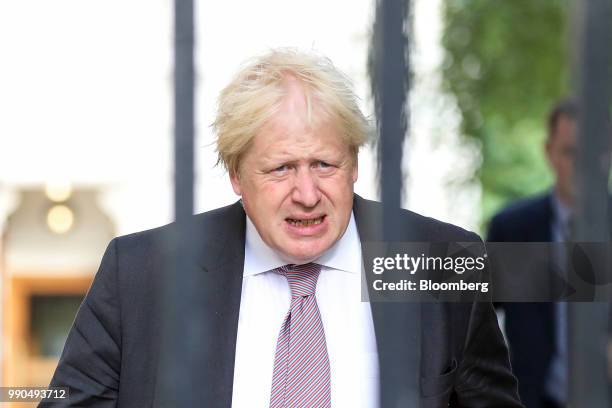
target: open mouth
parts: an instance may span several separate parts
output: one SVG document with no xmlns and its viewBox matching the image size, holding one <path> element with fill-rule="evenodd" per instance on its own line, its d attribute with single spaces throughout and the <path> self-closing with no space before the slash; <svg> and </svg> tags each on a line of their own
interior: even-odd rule
<svg viewBox="0 0 612 408">
<path fill-rule="evenodd" d="M 286 218 L 286 220 L 290 225 L 298 227 L 306 227 L 316 225 L 318 225 L 322 223 L 325 217 L 326 216 L 321 216 L 321 217 L 309 219 L 300 219 Z"/>
</svg>

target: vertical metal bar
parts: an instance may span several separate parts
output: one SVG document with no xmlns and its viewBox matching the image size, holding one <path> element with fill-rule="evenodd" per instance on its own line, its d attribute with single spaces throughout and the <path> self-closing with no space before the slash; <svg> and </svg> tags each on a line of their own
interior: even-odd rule
<svg viewBox="0 0 612 408">
<path fill-rule="evenodd" d="M 576 166 L 577 196 L 577 210 L 576 239 L 580 242 L 609 242 L 608 193 L 607 189 L 609 169 L 602 165 L 602 153 L 610 149 L 609 120 L 610 86 L 612 43 L 612 3 L 608 0 L 584 0 L 577 2 L 574 14 L 577 38 L 573 64 L 573 71 L 581 113 L 579 120 L 578 139 L 578 153 Z M 609 407 L 605 347 L 607 339 L 608 303 L 570 303 L 569 308 L 569 351 L 570 407 Z"/>
<path fill-rule="evenodd" d="M 181 222 L 190 219 L 193 214 L 194 198 L 193 188 L 194 172 L 194 48 L 194 19 L 193 15 L 194 7 L 193 0 L 175 0 L 175 46 L 174 50 L 175 62 L 174 78 L 175 88 L 174 102 L 175 132 L 175 216 L 177 221 Z"/>
<path fill-rule="evenodd" d="M 383 204 L 382 227 L 384 241 L 397 240 L 401 235 L 397 221 L 402 201 L 402 151 L 407 128 L 407 101 L 409 70 L 408 45 L 407 36 L 409 0 L 378 0 L 374 28 L 374 90 L 377 107 L 379 138 L 378 152 L 381 199 Z M 379 348 L 381 405 L 383 408 L 408 406 L 419 407 L 420 350 L 420 306 L 417 302 L 409 304 L 386 304 L 383 313 L 378 314 L 383 321 L 379 322 L 380 332 L 385 333 L 386 343 Z M 412 341 L 409 346 L 399 343 L 408 338 Z"/>
<path fill-rule="evenodd" d="M 407 127 L 406 112 L 406 99 L 408 87 L 408 60 L 406 30 L 408 14 L 408 0 L 403 0 L 378 1 L 375 25 L 376 69 L 375 79 L 379 105 L 378 110 L 378 123 L 380 135 L 378 156 L 379 160 L 381 199 L 384 206 L 383 223 L 383 236 L 387 239 L 395 235 L 397 211 L 401 207 L 402 185 L 403 178 L 402 169 L 402 150 Z"/>
<path fill-rule="evenodd" d="M 174 166 L 174 188 L 176 231 L 173 242 L 168 243 L 174 250 L 174 258 L 170 268 L 175 274 L 167 274 L 164 291 L 164 308 L 162 328 L 162 349 L 160 353 L 160 369 L 158 373 L 160 396 L 157 402 L 163 407 L 194 407 L 213 402 L 206 399 L 205 390 L 206 379 L 202 378 L 202 368 L 206 365 L 202 333 L 202 316 L 193 315 L 204 307 L 198 273 L 194 268 L 195 246 L 193 228 L 191 221 L 194 209 L 194 56 L 194 0 L 174 0 L 174 126 L 175 137 Z"/>
</svg>

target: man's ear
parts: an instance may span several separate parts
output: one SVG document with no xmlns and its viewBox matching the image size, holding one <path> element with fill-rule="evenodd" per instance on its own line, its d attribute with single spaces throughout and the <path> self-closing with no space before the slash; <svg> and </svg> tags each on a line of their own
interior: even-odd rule
<svg viewBox="0 0 612 408">
<path fill-rule="evenodd" d="M 352 172 L 352 180 L 354 184 L 357 181 L 358 177 L 358 158 L 356 157 L 355 156 L 354 160 Z"/>
<path fill-rule="evenodd" d="M 240 196 L 242 195 L 241 183 L 240 178 L 238 172 L 234 171 L 235 172 L 230 173 L 230 179 L 232 186 L 233 189 L 235 193 L 236 194 Z"/>
</svg>

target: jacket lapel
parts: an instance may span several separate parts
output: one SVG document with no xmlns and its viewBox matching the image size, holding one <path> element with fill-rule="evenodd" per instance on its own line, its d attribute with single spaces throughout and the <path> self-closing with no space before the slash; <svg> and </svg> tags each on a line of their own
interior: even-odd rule
<svg viewBox="0 0 612 408">
<path fill-rule="evenodd" d="M 203 338 L 210 344 L 203 345 L 209 352 L 207 360 L 209 364 L 203 368 L 205 379 L 210 382 L 205 386 L 209 391 L 208 402 L 215 402 L 210 406 L 231 407 L 236 343 L 244 264 L 245 230 L 245 214 L 241 204 L 238 202 L 224 210 L 228 212 L 219 218 L 220 222 L 210 228 L 199 228 L 203 234 L 200 238 L 203 244 L 198 263 L 205 277 L 205 297 L 206 301 Z"/>
</svg>

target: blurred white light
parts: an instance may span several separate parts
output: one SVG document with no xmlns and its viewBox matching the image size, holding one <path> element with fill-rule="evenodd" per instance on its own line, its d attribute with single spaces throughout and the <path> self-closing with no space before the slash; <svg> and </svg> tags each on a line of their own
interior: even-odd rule
<svg viewBox="0 0 612 408">
<path fill-rule="evenodd" d="M 72 185 L 68 182 L 48 182 L 45 187 L 45 193 L 48 198 L 52 201 L 57 202 L 63 202 L 69 199 L 72 193 Z"/>
<path fill-rule="evenodd" d="M 74 214 L 72 210 L 67 206 L 63 205 L 55 205 L 50 208 L 47 214 L 47 224 L 49 229 L 53 232 L 57 234 L 63 234 L 69 231 L 72 227 L 74 223 Z"/>
</svg>

